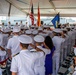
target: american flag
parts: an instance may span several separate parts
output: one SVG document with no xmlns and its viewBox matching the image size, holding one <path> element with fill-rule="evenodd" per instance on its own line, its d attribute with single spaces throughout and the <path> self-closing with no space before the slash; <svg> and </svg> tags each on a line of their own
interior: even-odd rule
<svg viewBox="0 0 76 75">
<path fill-rule="evenodd" d="M 30 16 L 32 24 L 33 26 L 34 24 L 34 15 L 33 6 L 33 2 L 32 4 Z"/>
</svg>

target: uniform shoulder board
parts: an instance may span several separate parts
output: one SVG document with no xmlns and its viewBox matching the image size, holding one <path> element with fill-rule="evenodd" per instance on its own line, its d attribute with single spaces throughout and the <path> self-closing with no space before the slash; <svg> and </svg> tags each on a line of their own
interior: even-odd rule
<svg viewBox="0 0 76 75">
<path fill-rule="evenodd" d="M 36 49 L 31 49 L 30 52 L 36 52 Z"/>
<path fill-rule="evenodd" d="M 35 51 L 29 51 L 32 52 L 37 52 Z"/>
<path fill-rule="evenodd" d="M 32 52 L 38 52 L 36 51 L 29 51 Z"/>
<path fill-rule="evenodd" d="M 18 54 L 13 55 L 13 57 L 14 57 L 20 53 L 16 53 Z"/>
</svg>

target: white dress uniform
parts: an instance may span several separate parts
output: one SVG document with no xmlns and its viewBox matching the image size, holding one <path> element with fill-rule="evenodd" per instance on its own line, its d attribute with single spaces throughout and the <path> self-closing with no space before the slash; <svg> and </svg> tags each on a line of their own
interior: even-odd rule
<svg viewBox="0 0 76 75">
<path fill-rule="evenodd" d="M 45 56 L 43 56 L 43 57 L 36 60 L 35 67 L 36 75 L 45 75 L 45 65 L 44 67 L 45 63 L 45 58 L 48 53 L 49 55 L 51 51 L 45 48 L 42 48 L 42 46 L 37 46 L 37 47 L 45 52 Z"/>
<path fill-rule="evenodd" d="M 65 40 L 61 38 L 58 36 L 54 36 L 52 39 L 55 47 L 56 49 L 53 56 L 53 75 L 57 75 L 58 69 L 59 69 L 59 65 L 60 55 L 61 43 L 65 41 Z M 56 69 L 56 70 L 55 71 L 55 69 Z"/>
<path fill-rule="evenodd" d="M 34 64 L 36 60 L 40 58 L 44 55 L 43 52 L 31 52 L 28 50 L 24 50 L 20 51 L 20 52 L 17 56 L 13 57 L 11 65 L 11 71 L 13 72 L 17 72 L 18 74 L 16 75 L 36 75 L 35 72 L 35 64 Z"/>
<path fill-rule="evenodd" d="M 8 36 L 10 35 L 6 34 L 3 34 L 3 47 L 6 48 L 8 41 L 9 37 Z"/>
<path fill-rule="evenodd" d="M 71 48 L 72 51 L 73 49 L 73 47 L 75 43 L 75 39 L 74 41 L 75 37 L 73 29 L 71 32 L 72 33 L 71 37 L 72 36 Z"/>
<path fill-rule="evenodd" d="M 2 31 L 6 30 L 5 29 L 5 26 L 3 24 L 1 30 Z"/>
<path fill-rule="evenodd" d="M 7 49 L 11 49 L 12 56 L 14 56 L 16 54 L 20 52 L 20 49 L 21 51 L 19 44 L 20 46 L 20 43 L 18 39 L 18 36 L 14 36 L 8 40 Z"/>
<path fill-rule="evenodd" d="M 0 67 L 0 75 L 2 75 L 2 69 Z"/>
<path fill-rule="evenodd" d="M 0 50 L 0 56 L 5 56 L 6 55 L 6 51 L 4 51 Z"/>
<path fill-rule="evenodd" d="M 35 68 L 35 64 L 36 60 L 44 56 L 44 53 L 42 52 L 30 52 L 28 49 L 24 50 L 26 49 L 22 50 L 21 50 L 19 54 L 14 57 L 13 57 L 11 65 L 11 70 L 12 72 L 16 72 L 17 74 L 18 75 L 36 75 Z M 24 44 L 28 44 L 32 43 L 32 38 L 26 35 L 22 35 L 18 38 L 20 42 Z"/>
<path fill-rule="evenodd" d="M 4 51 L 0 50 L 0 61 L 4 60 L 6 55 L 6 51 Z M 0 33 L 0 46 L 3 47 L 3 34 Z"/>
<path fill-rule="evenodd" d="M 11 49 L 12 56 L 13 56 L 18 53 L 19 53 L 21 49 L 20 48 L 20 43 L 18 39 L 18 35 L 14 35 L 13 37 L 8 40 L 7 47 L 5 48 L 10 49 Z M 13 30 L 13 32 L 19 32 L 20 30 L 20 28 L 18 27 L 14 27 Z"/>
<path fill-rule="evenodd" d="M 6 56 L 6 51 L 4 51 L 0 50 L 0 61 L 1 61 L 5 60 Z"/>
<path fill-rule="evenodd" d="M 0 33 L 0 46 L 4 47 L 3 46 L 3 35 L 4 34 Z"/>
<path fill-rule="evenodd" d="M 73 34 L 72 39 L 73 47 L 75 44 L 75 35 L 76 37 L 75 32 L 76 32 L 73 28 Z"/>
<path fill-rule="evenodd" d="M 7 27 L 9 29 L 11 29 L 11 24 L 8 24 Z"/>
<path fill-rule="evenodd" d="M 70 53 L 72 45 L 72 38 L 73 34 L 72 36 L 72 31 L 69 31 L 68 33 L 69 37 L 68 46 L 68 55 Z"/>
<path fill-rule="evenodd" d="M 64 42 L 64 54 L 63 52 L 64 60 L 67 56 L 67 54 L 68 52 L 67 53 L 68 47 L 68 40 L 69 38 L 67 34 Z"/>
<path fill-rule="evenodd" d="M 76 68 L 75 66 L 75 70 L 73 74 L 71 75 L 76 75 Z"/>
<path fill-rule="evenodd" d="M 41 57 L 43 58 L 37 59 L 35 65 L 36 63 L 35 67 L 36 65 L 35 69 L 36 71 L 36 75 L 45 75 L 45 66 L 44 68 L 45 62 L 45 58 L 48 53 L 49 55 L 51 51 L 45 48 L 42 48 L 42 46 L 37 46 L 37 47 L 45 52 L 45 56 Z M 44 42 L 44 37 L 40 35 L 36 35 L 34 38 L 34 41 L 38 43 L 43 42 Z"/>
<path fill-rule="evenodd" d="M 22 26 L 24 25 L 21 23 L 18 25 L 21 29 L 21 25 Z"/>
</svg>

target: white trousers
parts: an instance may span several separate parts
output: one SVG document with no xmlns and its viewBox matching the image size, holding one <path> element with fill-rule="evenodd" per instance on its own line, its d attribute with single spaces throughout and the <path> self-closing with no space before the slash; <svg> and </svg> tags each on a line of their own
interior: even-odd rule
<svg viewBox="0 0 76 75">
<path fill-rule="evenodd" d="M 41 66 L 43 67 L 39 66 L 41 67 L 35 67 L 35 74 L 38 75 L 45 75 L 45 67 Z"/>
<path fill-rule="evenodd" d="M 53 74 L 51 75 L 57 75 L 59 68 L 60 57 L 60 53 L 54 53 L 53 58 Z"/>
<path fill-rule="evenodd" d="M 0 75 L 2 75 L 2 69 L 0 67 Z"/>
</svg>

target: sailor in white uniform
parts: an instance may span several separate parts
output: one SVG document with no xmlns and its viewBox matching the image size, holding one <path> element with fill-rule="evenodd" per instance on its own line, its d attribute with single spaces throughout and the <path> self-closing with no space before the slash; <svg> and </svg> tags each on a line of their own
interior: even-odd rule
<svg viewBox="0 0 76 75">
<path fill-rule="evenodd" d="M 67 27 L 69 39 L 68 42 L 68 55 L 70 53 L 72 45 L 72 35 L 73 37 L 72 32 L 70 28 L 71 27 Z"/>
<path fill-rule="evenodd" d="M 20 28 L 23 29 L 24 29 L 25 25 L 24 26 L 22 20 L 19 25 Z"/>
<path fill-rule="evenodd" d="M 7 47 L 6 46 L 9 57 L 13 56 L 19 52 L 21 51 L 19 50 L 21 50 L 19 45 L 20 43 L 18 39 L 18 37 L 20 29 L 19 27 L 14 27 L 13 30 L 13 34 L 14 36 L 8 40 Z"/>
<path fill-rule="evenodd" d="M 50 49 L 44 48 L 43 49 L 42 45 L 44 41 L 44 37 L 40 35 L 36 35 L 34 38 L 35 44 L 37 47 L 45 52 L 45 56 L 44 56 L 38 60 L 36 62 L 36 68 L 35 66 L 36 70 L 35 68 L 37 74 L 35 75 L 45 75 L 45 66 L 44 68 L 45 62 L 45 58 L 47 54 L 50 54 Z"/>
<path fill-rule="evenodd" d="M 11 22 L 9 20 L 7 27 L 9 29 L 11 29 Z"/>
<path fill-rule="evenodd" d="M 66 29 L 62 29 L 64 38 L 65 40 L 63 44 L 63 59 L 65 59 L 67 57 L 67 53 L 68 43 L 69 36 L 67 34 L 67 30 Z"/>
<path fill-rule="evenodd" d="M 29 36 L 33 39 L 31 35 L 32 35 L 32 31 L 31 30 L 27 30 L 26 29 L 25 34 Z M 28 48 L 29 50 L 33 48 L 29 45 Z M 32 43 L 33 45 L 33 40 Z"/>
<path fill-rule="evenodd" d="M 3 34 L 3 47 L 6 48 L 8 41 L 10 34 L 8 33 L 11 33 L 11 29 L 6 28 L 3 32 L 2 30 Z"/>
<path fill-rule="evenodd" d="M 30 43 L 31 45 L 32 41 L 32 38 L 26 35 L 20 35 L 22 36 L 18 36 L 20 37 L 18 38 L 20 42 L 20 46 L 21 50 L 19 54 L 13 57 L 11 67 L 12 75 L 36 75 L 35 72 L 35 64 L 36 60 L 44 56 L 43 50 L 42 52 L 40 49 L 40 52 L 38 48 L 38 52 L 36 51 L 37 52 L 31 52 L 27 49 Z M 37 46 L 36 49 L 37 50 Z"/>
<path fill-rule="evenodd" d="M 54 37 L 52 38 L 54 45 L 56 49 L 53 56 L 53 75 L 57 75 L 59 67 L 60 57 L 61 45 L 62 42 L 64 42 L 64 39 L 60 37 L 59 33 L 63 32 L 59 29 L 55 29 L 54 31 L 53 29 L 54 35 Z"/>
<path fill-rule="evenodd" d="M 2 75 L 2 69 L 0 67 L 0 75 Z"/>
<path fill-rule="evenodd" d="M 4 23 L 2 23 L 1 31 L 4 31 L 5 29 Z"/>
<path fill-rule="evenodd" d="M 0 61 L 4 60 L 4 58 L 6 55 L 6 51 L 4 51 L 5 49 L 3 47 L 3 35 L 4 34 L 0 33 Z"/>
</svg>

